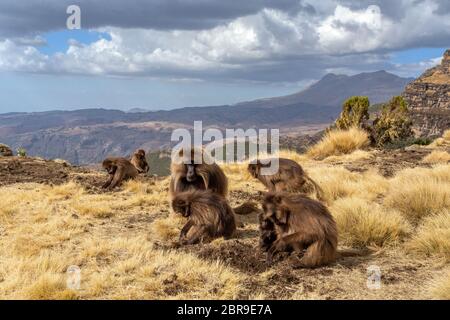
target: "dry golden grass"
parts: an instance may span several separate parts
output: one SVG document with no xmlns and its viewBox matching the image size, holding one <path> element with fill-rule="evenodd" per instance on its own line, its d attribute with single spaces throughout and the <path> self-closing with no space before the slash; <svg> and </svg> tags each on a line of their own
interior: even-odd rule
<svg viewBox="0 0 450 320">
<path fill-rule="evenodd" d="M 172 241 L 177 241 L 180 231 L 185 223 L 185 219 L 174 213 L 170 213 L 168 217 L 159 219 L 155 221 L 152 225 L 152 234 L 156 239 L 167 242 Z"/>
<path fill-rule="evenodd" d="M 428 289 L 429 296 L 433 299 L 440 300 L 450 300 L 450 269 L 448 269 L 441 275 L 433 279 Z"/>
<path fill-rule="evenodd" d="M 426 147 L 433 148 L 437 148 L 446 146 L 450 145 L 450 129 L 446 129 L 448 130 L 445 130 L 442 136 L 442 137 L 436 139 L 429 145 Z"/>
<path fill-rule="evenodd" d="M 146 192 L 145 185 L 127 184 L 122 191 L 95 195 L 86 193 L 81 186 L 72 183 L 55 187 L 33 184 L 27 184 L 4 187 L 0 193 L 1 200 L 8 199 L 9 208 L 7 218 L 2 221 L 0 232 L 5 228 L 9 232 L 0 238 L 0 299 L 92 299 L 96 298 L 109 299 L 191 299 L 206 298 L 229 299 L 235 298 L 241 291 L 242 275 L 218 262 L 208 262 L 186 253 L 163 250 L 153 248 L 154 239 L 150 222 L 140 231 L 125 228 L 123 220 L 129 217 L 147 215 L 149 220 L 167 210 L 165 180 L 161 186 L 155 187 L 151 192 L 159 192 L 159 204 L 152 204 L 156 194 Z M 81 267 L 81 290 L 69 290 L 66 285 L 66 269 L 73 264 Z M 139 198 L 147 194 L 153 201 L 146 201 L 144 214 L 134 198 Z M 136 194 L 129 194 L 130 188 L 140 191 Z M 105 216 L 104 212 L 112 213 Z"/>
<path fill-rule="evenodd" d="M 442 136 L 442 137 L 445 141 L 450 142 L 450 129 L 446 129 L 448 130 L 445 130 Z"/>
<path fill-rule="evenodd" d="M 344 167 L 320 165 L 306 166 L 310 175 L 320 186 L 323 190 L 327 201 L 330 205 L 335 199 L 352 196 L 356 196 L 364 199 L 373 200 L 386 192 L 389 185 L 387 179 L 380 175 L 374 170 L 369 170 L 363 173 L 351 172 Z"/>
<path fill-rule="evenodd" d="M 438 256 L 443 258 L 450 263 L 450 209 L 447 209 L 443 213 L 425 218 L 421 225 L 418 228 L 414 235 L 406 245 L 407 250 L 414 253 L 426 256 Z"/>
<path fill-rule="evenodd" d="M 422 218 L 433 214 L 437 214 L 450 207 L 450 165 L 442 165 L 429 169 L 422 168 L 406 169 L 400 172 L 390 181 L 389 190 L 384 202 L 385 205 L 401 212 L 412 222 L 416 222 Z"/>
<path fill-rule="evenodd" d="M 308 156 L 314 159 L 323 159 L 327 157 L 345 154 L 349 154 L 357 150 L 369 146 L 369 138 L 367 132 L 361 129 L 352 128 L 348 130 L 334 130 L 327 132 L 320 142 L 310 148 L 307 153 Z"/>
<path fill-rule="evenodd" d="M 428 155 L 424 157 L 423 162 L 426 163 L 436 164 L 437 163 L 446 163 L 450 162 L 450 155 L 448 152 L 444 151 L 434 150 Z"/>
<path fill-rule="evenodd" d="M 330 209 L 337 223 L 339 235 L 339 241 L 343 244 L 350 246 L 357 247 L 372 246 L 370 245 L 381 246 L 391 245 L 397 243 L 411 231 L 410 226 L 400 214 L 396 212 L 387 210 L 380 205 L 358 198 L 350 197 L 340 199 L 334 202 Z"/>
<path fill-rule="evenodd" d="M 422 284 L 424 279 L 431 278 L 437 268 L 421 269 L 430 261 L 448 259 L 449 246 L 448 231 L 450 220 L 448 212 L 449 201 L 450 165 L 442 164 L 427 168 L 405 169 L 388 180 L 374 170 L 354 172 L 328 162 L 340 161 L 339 157 L 317 162 L 294 152 L 282 150 L 280 156 L 293 159 L 301 164 L 309 174 L 324 190 L 327 202 L 338 224 L 340 244 L 356 248 L 375 245 L 382 248 L 385 253 L 363 261 L 350 263 L 351 267 L 341 267 L 347 260 L 328 267 L 333 272 L 333 276 L 323 276 L 315 271 L 294 270 L 302 274 L 304 281 L 295 286 L 273 287 L 274 279 L 281 278 L 278 265 L 261 272 L 244 272 L 229 263 L 229 258 L 205 259 L 196 255 L 196 250 L 175 249 L 171 244 L 176 241 L 185 219 L 170 212 L 167 196 L 169 178 L 155 182 L 130 181 L 117 191 L 94 194 L 73 181 L 56 187 L 30 183 L 0 187 L 0 299 L 231 299 L 239 297 L 257 298 L 272 297 L 291 299 L 306 299 L 343 297 L 348 298 L 416 298 L 426 291 Z M 264 191 L 262 184 L 246 173 L 247 163 L 221 165 L 230 181 L 231 204 L 256 197 L 259 191 Z M 411 263 L 418 269 L 400 281 L 386 285 L 382 291 L 368 292 L 365 286 L 366 266 L 370 263 L 383 265 L 383 270 L 399 268 Z M 253 239 L 257 230 L 256 217 L 249 215 L 237 219 L 246 223 L 238 229 L 238 240 L 216 240 L 210 246 L 219 249 L 234 241 L 239 245 L 250 245 L 249 254 L 241 257 L 251 261 L 257 240 Z M 81 290 L 69 290 L 66 285 L 66 271 L 70 265 L 81 266 Z M 448 287 L 440 282 L 440 286 L 433 284 L 433 298 L 448 297 Z M 366 151 L 341 156 L 347 163 L 367 155 Z M 314 283 L 313 292 L 309 284 Z M 404 277 L 403 273 L 394 276 Z"/>
</svg>

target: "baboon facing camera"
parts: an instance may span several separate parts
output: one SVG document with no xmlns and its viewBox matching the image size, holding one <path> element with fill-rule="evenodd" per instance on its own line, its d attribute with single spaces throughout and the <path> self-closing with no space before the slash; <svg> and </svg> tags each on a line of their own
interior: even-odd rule
<svg viewBox="0 0 450 320">
<path fill-rule="evenodd" d="M 145 173 L 149 171 L 149 166 L 146 160 L 146 154 L 144 150 L 142 149 L 137 149 L 133 154 L 130 160 L 131 164 L 135 166 L 139 173 Z"/>
<path fill-rule="evenodd" d="M 169 188 L 170 198 L 175 197 L 180 192 L 191 190 L 210 190 L 226 198 L 228 190 L 228 180 L 220 167 L 215 163 L 205 162 L 205 156 L 202 149 L 192 149 L 191 152 L 190 157 L 184 157 L 183 150 L 180 150 L 179 157 L 183 160 L 181 163 L 172 161 L 171 168 L 171 179 Z M 194 155 L 195 151 L 201 153 L 201 163 L 195 163 L 195 159 Z"/>
</svg>

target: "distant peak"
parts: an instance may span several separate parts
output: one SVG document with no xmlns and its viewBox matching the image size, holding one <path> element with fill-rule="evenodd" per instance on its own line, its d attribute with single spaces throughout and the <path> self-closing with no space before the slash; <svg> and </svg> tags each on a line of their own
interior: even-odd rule
<svg viewBox="0 0 450 320">
<path fill-rule="evenodd" d="M 345 78 L 348 76 L 344 75 L 340 75 L 333 73 L 330 73 L 326 74 L 326 75 L 322 77 L 320 81 L 324 81 L 335 80 L 339 78 Z"/>
</svg>

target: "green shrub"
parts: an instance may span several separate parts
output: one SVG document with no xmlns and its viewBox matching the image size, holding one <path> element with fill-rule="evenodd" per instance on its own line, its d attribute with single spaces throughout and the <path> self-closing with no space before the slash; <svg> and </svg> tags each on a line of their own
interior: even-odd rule
<svg viewBox="0 0 450 320">
<path fill-rule="evenodd" d="M 336 120 L 335 125 L 338 129 L 347 130 L 353 127 L 360 128 L 366 128 L 369 119 L 369 115 L 368 111 L 370 105 L 368 97 L 362 96 L 353 96 L 345 101 L 343 105 L 343 109 L 338 119 Z"/>
<path fill-rule="evenodd" d="M 401 96 L 395 96 L 388 103 L 384 105 L 381 114 L 373 123 L 373 132 L 372 132 L 375 141 L 378 146 L 382 146 L 388 144 L 395 144 L 399 141 L 404 141 L 412 136 L 412 132 L 411 127 L 412 123 L 408 115 L 408 111 L 407 104 Z"/>
<path fill-rule="evenodd" d="M 17 151 L 17 155 L 20 157 L 26 157 L 27 155 L 26 149 L 25 149 L 21 147 L 22 148 L 18 148 Z"/>
</svg>

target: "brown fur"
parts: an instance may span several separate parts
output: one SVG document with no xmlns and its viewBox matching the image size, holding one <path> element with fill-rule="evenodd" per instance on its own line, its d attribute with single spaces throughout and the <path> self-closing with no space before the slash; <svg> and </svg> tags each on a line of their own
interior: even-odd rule
<svg viewBox="0 0 450 320">
<path fill-rule="evenodd" d="M 244 203 L 243 204 L 233 208 L 233 212 L 234 210 L 235 214 L 242 215 L 247 215 L 256 212 L 261 212 L 256 203 L 249 201 L 248 201 Z"/>
<path fill-rule="evenodd" d="M 130 160 L 131 164 L 135 166 L 139 173 L 145 173 L 149 171 L 149 166 L 146 160 L 146 155 L 144 150 L 142 149 L 137 149 L 133 154 Z"/>
<path fill-rule="evenodd" d="M 283 158 L 279 158 L 279 168 L 277 173 L 272 175 L 265 175 L 261 174 L 261 168 L 269 167 L 271 163 L 262 163 L 258 159 L 256 163 L 250 163 L 248 166 L 248 170 L 252 176 L 262 182 L 264 186 L 266 186 L 270 192 L 284 192 L 310 194 L 314 192 L 318 200 L 324 200 L 322 189 L 312 180 L 298 163 L 292 160 Z"/>
<path fill-rule="evenodd" d="M 327 208 L 320 202 L 298 194 L 278 193 L 269 193 L 265 196 L 263 204 L 264 218 L 273 222 L 275 227 L 276 239 L 268 251 L 267 258 L 269 264 L 272 260 L 272 257 L 278 252 L 293 250 L 300 253 L 304 253 L 300 261 L 303 266 L 308 267 L 315 267 L 327 264 L 335 261 L 338 240 L 336 223 Z"/>
<path fill-rule="evenodd" d="M 111 157 L 105 159 L 102 164 L 103 168 L 109 173 L 109 178 L 101 188 L 105 188 L 112 189 L 119 185 L 125 180 L 132 179 L 138 176 L 139 172 L 134 165 L 132 165 L 130 161 L 124 158 L 115 158 Z"/>
<path fill-rule="evenodd" d="M 275 226 L 273 222 L 269 219 L 264 218 L 264 213 L 260 213 L 258 216 L 259 222 L 259 227 L 260 235 L 259 246 L 261 251 L 266 252 L 269 250 L 273 243 L 276 239 Z"/>
<path fill-rule="evenodd" d="M 193 164 L 194 156 L 194 148 L 191 151 L 191 157 L 192 161 L 184 161 L 183 163 L 179 164 L 172 162 L 171 167 L 171 179 L 169 189 L 170 198 L 173 199 L 178 193 L 190 190 L 210 190 L 226 198 L 228 191 L 228 181 L 222 169 L 216 164 L 208 164 L 203 161 L 199 164 Z M 194 179 L 194 180 L 188 182 L 187 177 L 189 166 Z M 181 149 L 180 153 L 180 157 L 184 157 Z M 202 161 L 204 156 L 202 152 Z"/>
<path fill-rule="evenodd" d="M 185 192 L 177 193 L 172 202 L 173 210 L 177 213 L 181 214 L 188 219 L 180 234 L 180 244 L 193 244 L 205 242 L 222 236 L 226 239 L 230 238 L 234 233 L 236 229 L 235 217 L 233 211 L 224 197 L 209 190 L 193 190 Z"/>
</svg>

